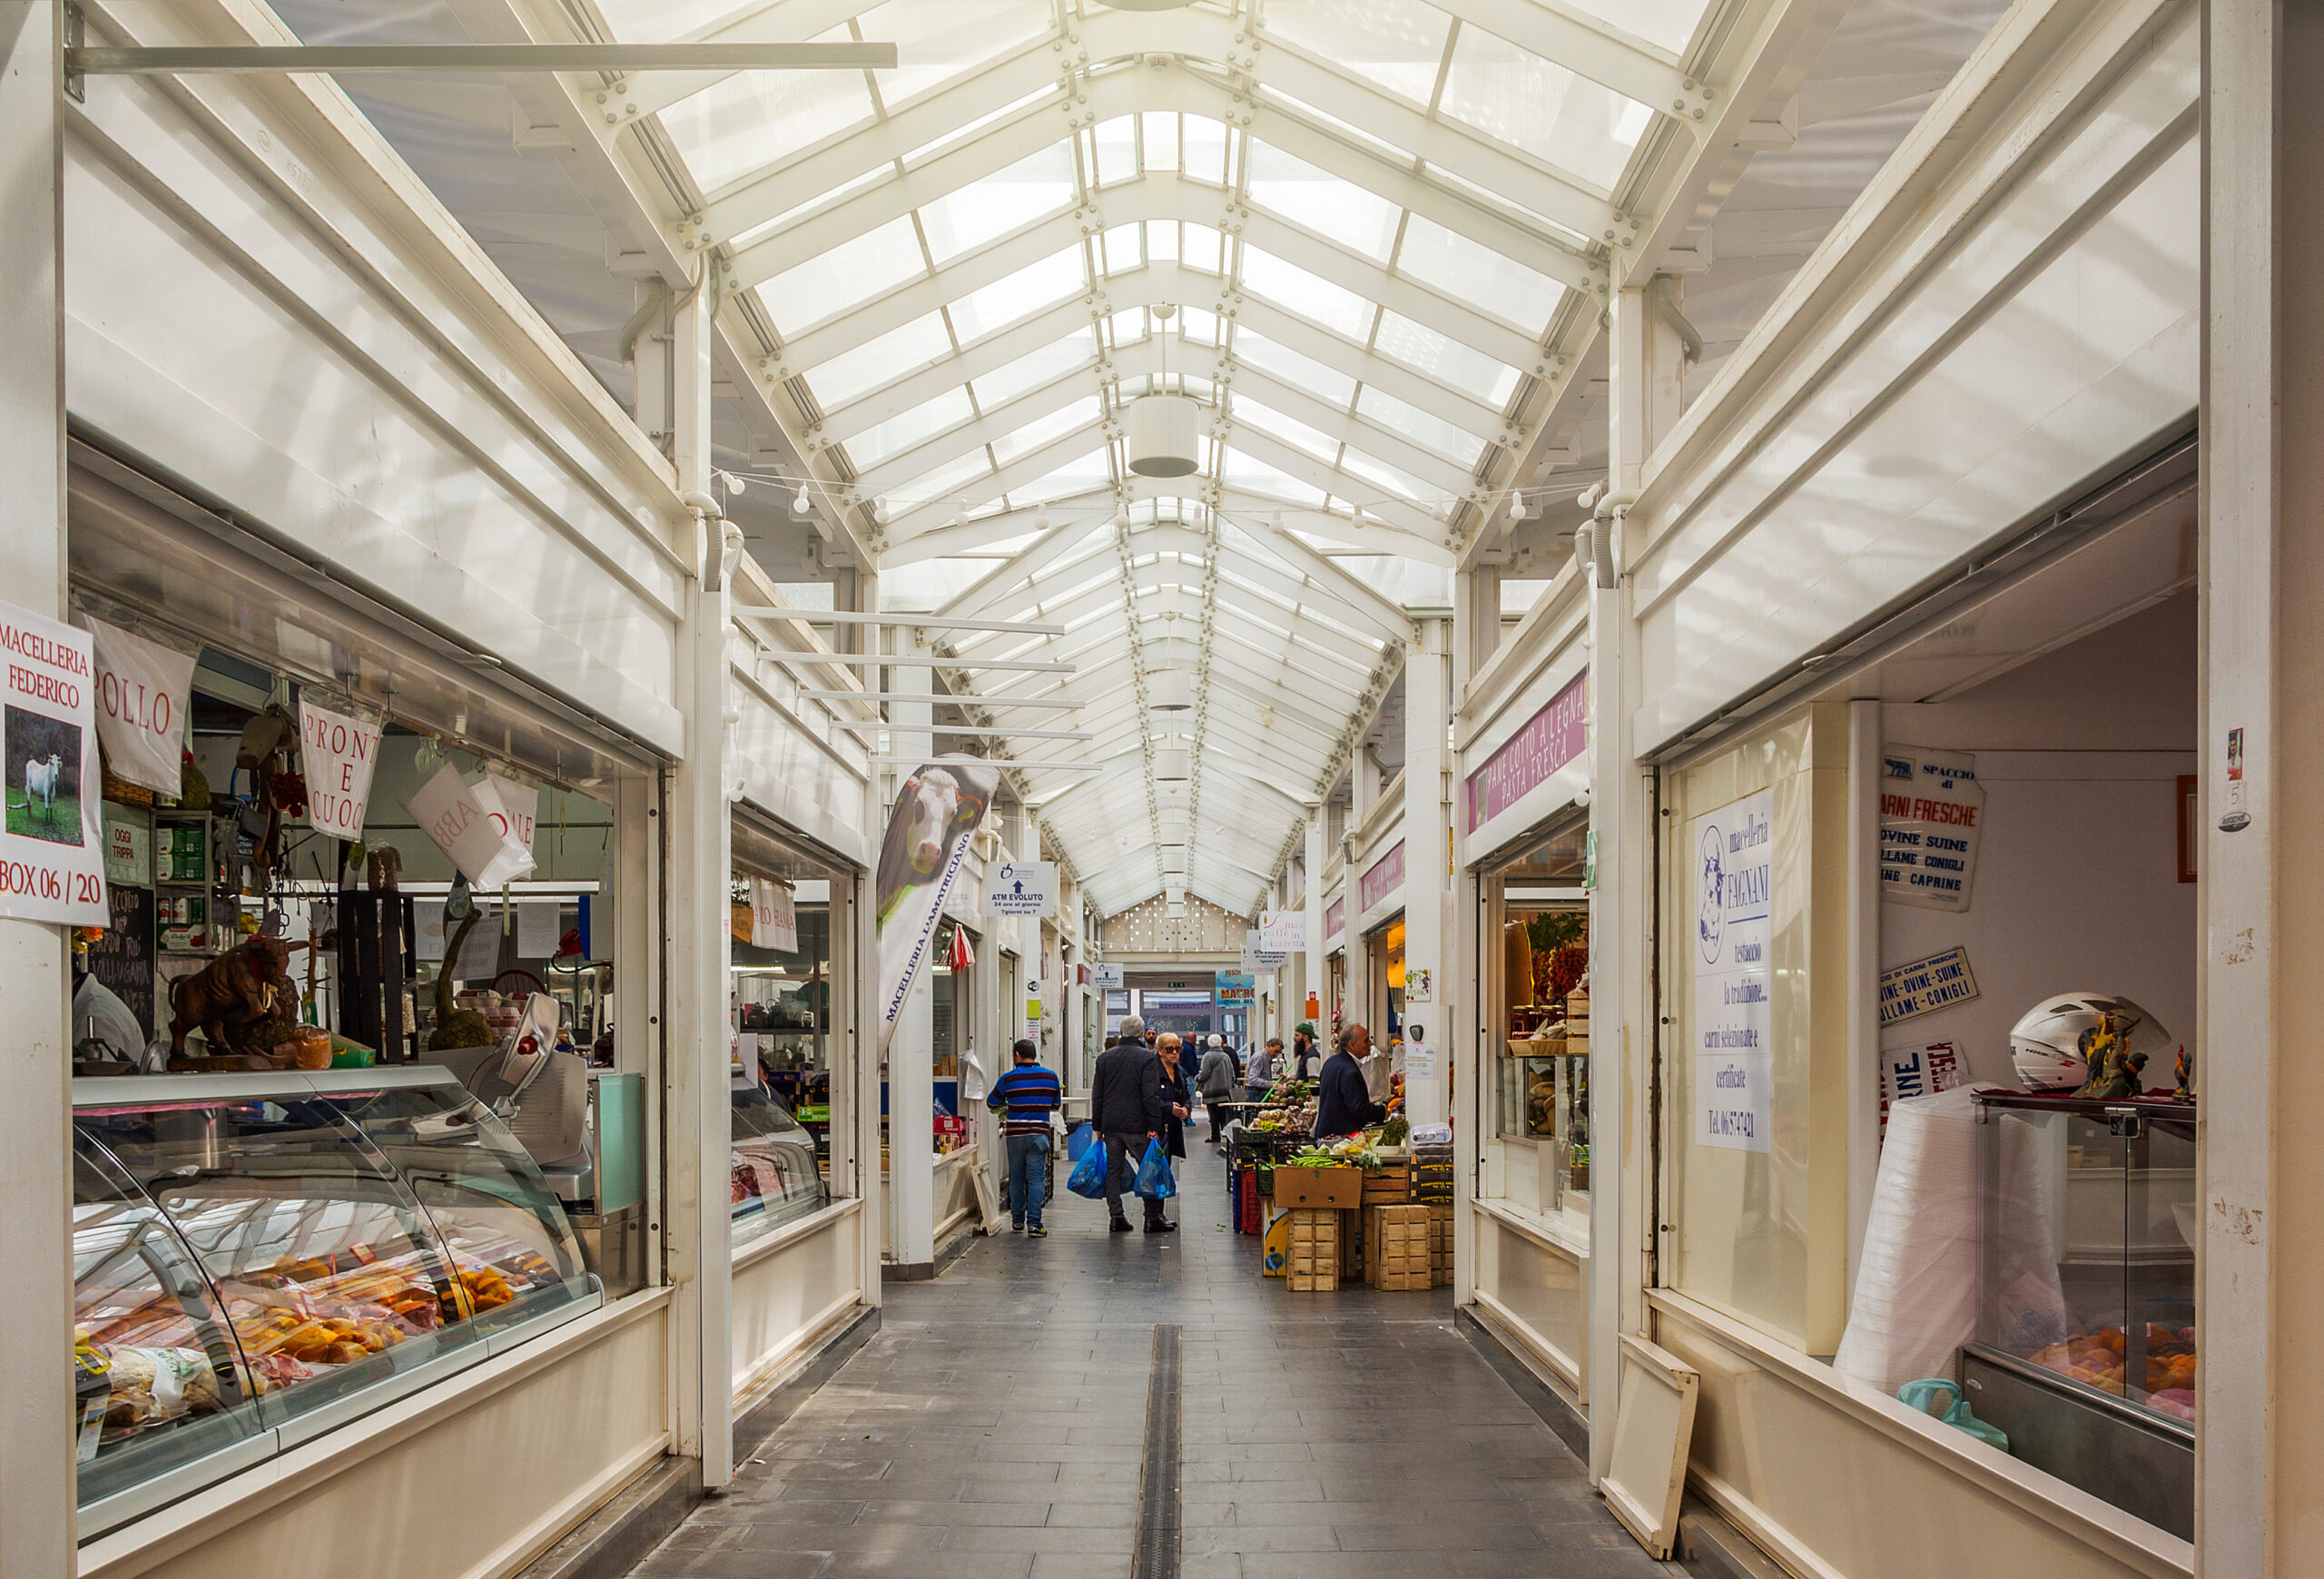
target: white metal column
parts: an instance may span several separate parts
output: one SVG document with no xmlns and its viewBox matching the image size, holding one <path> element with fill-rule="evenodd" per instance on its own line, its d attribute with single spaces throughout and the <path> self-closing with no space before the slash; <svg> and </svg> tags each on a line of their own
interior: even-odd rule
<svg viewBox="0 0 2324 1579">
<path fill-rule="evenodd" d="M 852 1008 L 845 1049 L 857 1161 L 850 1182 L 862 1203 L 860 1219 L 862 1284 L 867 1302 L 881 1300 L 885 1198 L 881 1094 L 885 1068 L 879 1043 L 881 1003 L 875 865 L 851 879 L 845 924 L 849 940 L 848 972 L 842 987 Z M 868 850 L 876 854 L 881 845 L 891 798 L 890 775 L 874 769 L 864 785 L 862 821 Z M 863 570 L 848 574 L 850 600 L 855 612 L 878 611 L 877 572 Z M 838 631 L 839 645 L 861 652 L 872 652 L 875 627 L 858 626 Z M 866 671 L 866 683 L 876 683 L 877 670 Z M 842 925 L 835 905 L 833 926 Z"/>
<path fill-rule="evenodd" d="M 2302 1406 L 2324 1382 L 2309 1328 L 2324 1278 L 2324 1239 L 2313 1207 L 2324 1189 L 2324 1160 L 2297 1118 L 2312 1105 L 2315 1027 L 2324 1019 L 2324 924 L 2310 897 L 2324 880 L 2324 852 L 2316 837 L 2324 774 L 2324 460 L 2311 437 L 2324 415 L 2324 321 L 2311 288 L 2324 222 L 2309 191 L 2324 141 L 2305 94 L 2324 62 L 2324 17 L 2312 6 L 2212 4 L 2206 10 L 2201 617 L 2200 894 L 2203 947 L 2199 972 L 2198 1318 L 2202 1330 L 2196 1481 L 2195 1570 L 2210 1579 L 2272 1579 L 2314 1570 L 2314 1525 L 2324 1502 L 2324 1449 Z"/>
<path fill-rule="evenodd" d="M 1418 1080 L 1406 1066 L 1407 1110 L 1413 1124 L 1442 1123 L 1449 1114 L 1445 1063 L 1447 1004 L 1455 989 L 1446 942 L 1450 808 L 1443 804 L 1447 748 L 1450 621 L 1424 620 L 1406 661 L 1404 786 L 1406 1023 L 1419 1020 L 1438 1053 L 1435 1075 Z M 1430 1002 L 1413 1005 L 1411 987 L 1423 971 L 1431 985 Z M 1374 1033 L 1385 1039 L 1384 1025 Z"/>
<path fill-rule="evenodd" d="M 901 1268 L 930 1268 L 933 1262 L 933 1094 L 932 1046 L 934 959 L 930 959 L 918 972 L 890 1041 L 888 1058 L 889 1202 L 891 1224 L 891 1259 Z M 913 646 L 911 631 L 890 629 L 891 651 L 901 660 L 887 667 L 890 721 L 905 728 L 891 737 L 902 755 L 917 752 L 932 737 L 925 730 L 932 719 L 933 675 L 925 652 Z M 963 1039 L 956 993 L 954 1031 L 956 1049 Z"/>
<path fill-rule="evenodd" d="M 1619 291 L 1611 312 L 1610 478 L 1593 522 L 1588 555 L 1592 753 L 1590 816 L 1596 878 L 1590 906 L 1591 1042 L 1590 1071 L 1593 1144 L 1589 1377 L 1590 1474 L 1600 1478 L 1609 1467 L 1620 1389 L 1620 1336 L 1643 1331 L 1649 1189 L 1647 1134 L 1652 1117 L 1635 1098 L 1651 1088 L 1646 1076 L 1656 1033 L 1645 964 L 1650 947 L 1651 809 L 1630 724 L 1639 706 L 1638 644 L 1625 569 L 1627 510 L 1641 483 L 1653 443 L 1679 417 L 1678 338 L 1657 313 L 1644 283 Z"/>
<path fill-rule="evenodd" d="M 1305 833 L 1306 934 L 1305 991 L 1316 998 L 1316 1013 L 1309 1017 L 1304 1000 L 1292 1015 L 1294 1026 L 1302 1019 L 1314 1018 L 1320 1033 L 1328 1024 L 1329 1003 L 1326 1000 L 1328 982 L 1324 928 L 1325 905 L 1324 872 L 1327 856 L 1325 834 L 1326 809 L 1321 804 L 1311 808 Z M 1285 1037 L 1286 1051 L 1292 1039 Z"/>
<path fill-rule="evenodd" d="M 74 1388 L 69 1367 L 74 1314 L 69 1234 L 69 976 L 64 928 L 0 920 L 0 1002 L 7 1005 L 8 1032 L 0 1038 L 0 1282 L 10 1297 L 0 1304 L 0 1573 L 26 1579 L 64 1579 L 74 1568 Z M 0 14 L 0 276 L 9 282 L 0 322 L 0 452 L 8 486 L 0 491 L 0 579 L 5 600 L 54 618 L 65 614 L 59 7 L 51 0 L 11 0 Z"/>
<path fill-rule="evenodd" d="M 675 1328 L 682 1452 L 699 1455 L 705 1487 L 723 1486 L 732 1475 L 732 1364 L 729 1335 L 731 1124 L 729 1038 L 731 823 L 724 780 L 728 609 L 724 571 L 728 544 L 723 520 L 704 519 L 698 575 L 687 583 L 680 648 L 685 755 L 672 775 L 667 864 L 670 972 L 666 1040 L 669 1266 L 678 1291 Z M 681 490 L 691 501 L 708 501 L 711 455 L 713 312 L 718 290 L 714 263 L 705 259 L 706 280 L 676 308 L 674 327 L 676 459 Z"/>
</svg>

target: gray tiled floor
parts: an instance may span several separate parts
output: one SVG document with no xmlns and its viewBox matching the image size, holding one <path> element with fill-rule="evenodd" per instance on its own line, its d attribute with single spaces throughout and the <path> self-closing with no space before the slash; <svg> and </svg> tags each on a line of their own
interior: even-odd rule
<svg viewBox="0 0 2324 1579">
<path fill-rule="evenodd" d="M 1185 1169 L 1180 1234 L 1108 1236 L 1103 1207 L 1058 1191 L 1045 1242 L 1010 1236 L 980 1242 L 934 1283 L 889 1286 L 881 1331 L 742 1467 L 729 1495 L 705 1505 L 635 1572 L 639 1579 L 1121 1579 L 1128 1573 L 1153 1326 L 1183 1327 L 1183 1574 L 1189 1579 L 1611 1579 L 1676 1573 L 1647 1558 L 1588 1488 L 1581 1466 L 1452 1329 L 1448 1291 L 1296 1296 L 1256 1273 L 1257 1241 L 1225 1231 L 1224 1165 L 1206 1150 Z"/>
</svg>

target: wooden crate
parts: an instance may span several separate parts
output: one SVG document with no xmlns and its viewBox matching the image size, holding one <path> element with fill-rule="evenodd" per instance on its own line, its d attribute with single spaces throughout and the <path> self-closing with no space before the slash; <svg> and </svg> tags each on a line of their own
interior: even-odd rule
<svg viewBox="0 0 2324 1579">
<path fill-rule="evenodd" d="M 1362 1200 L 1364 1206 L 1403 1204 L 1409 1200 L 1410 1186 L 1409 1164 L 1404 1162 L 1384 1164 L 1378 1171 L 1364 1174 Z"/>
<path fill-rule="evenodd" d="M 1367 1281 L 1373 1288 L 1390 1290 L 1427 1288 L 1432 1287 L 1429 1213 L 1425 1206 L 1391 1205 L 1369 1207 L 1364 1211 L 1364 1261 Z"/>
<path fill-rule="evenodd" d="M 1447 1203 L 1429 1205 L 1430 1262 L 1433 1287 L 1450 1287 L 1452 1281 L 1453 1255 L 1452 1207 Z"/>
<path fill-rule="evenodd" d="M 1291 1210 L 1286 1262 L 1287 1281 L 1291 1290 L 1305 1292 L 1335 1292 L 1342 1277 L 1341 1254 L 1343 1240 L 1338 1210 L 1297 1209 Z"/>
</svg>

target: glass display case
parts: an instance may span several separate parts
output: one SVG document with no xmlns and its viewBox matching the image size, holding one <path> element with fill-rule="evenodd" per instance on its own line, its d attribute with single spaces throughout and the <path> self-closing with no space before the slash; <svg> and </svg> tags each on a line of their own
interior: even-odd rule
<svg viewBox="0 0 2324 1579">
<path fill-rule="evenodd" d="M 81 1534 L 97 1535 L 498 1352 L 538 1328 L 593 1309 L 601 1300 L 556 1195 L 503 1124 L 440 1068 L 75 1080 L 74 1100 L 76 1447 Z"/>
<path fill-rule="evenodd" d="M 2006 1432 L 2012 1454 L 2168 1531 L 2192 1538 L 2195 1387 L 2199 1348 L 2194 1298 L 2196 1219 L 2195 1108 L 2164 1100 L 2103 1100 L 1996 1091 L 1977 1093 L 1983 1272 L 1976 1338 L 1961 1352 L 1962 1382 L 1975 1414 Z"/>
<path fill-rule="evenodd" d="M 829 1201 L 828 1189 L 819 1165 L 816 1140 L 783 1102 L 755 1086 L 739 1086 L 732 1091 L 732 1168 L 730 1199 L 731 1241 L 738 1248 L 783 1225 L 815 1212 Z"/>
</svg>

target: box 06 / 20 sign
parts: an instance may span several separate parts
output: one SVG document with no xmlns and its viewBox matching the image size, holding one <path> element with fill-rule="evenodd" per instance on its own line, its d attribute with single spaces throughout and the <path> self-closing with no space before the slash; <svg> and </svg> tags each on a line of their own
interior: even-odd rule
<svg viewBox="0 0 2324 1579">
<path fill-rule="evenodd" d="M 13 607 L 0 605 L 0 657 L 5 664 L 5 680 L 0 682 L 0 769 L 5 771 L 5 832 L 0 832 L 0 916 L 72 925 L 106 926 L 109 917 L 105 898 L 99 756 L 94 730 L 92 640 L 88 633 Z"/>
</svg>

